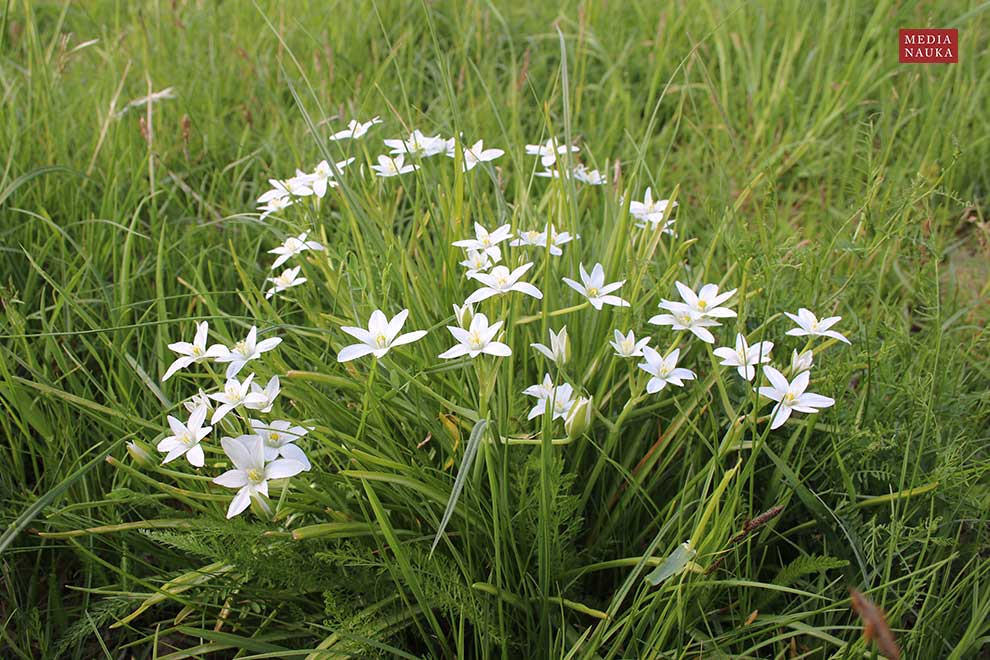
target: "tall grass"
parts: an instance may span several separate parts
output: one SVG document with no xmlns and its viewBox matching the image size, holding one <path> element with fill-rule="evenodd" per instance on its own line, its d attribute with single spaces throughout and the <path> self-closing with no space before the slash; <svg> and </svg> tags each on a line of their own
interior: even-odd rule
<svg viewBox="0 0 990 660">
<path fill-rule="evenodd" d="M 988 546 L 987 162 L 989 128 L 986 6 L 964 3 L 581 3 L 561 8 L 529 3 L 57 3 L 8 0 L 0 21 L 0 145 L 0 495 L 2 499 L 0 642 L 4 657 L 398 656 L 571 657 L 854 657 L 873 652 L 848 597 L 853 586 L 884 609 L 906 658 L 973 657 L 986 652 L 990 606 Z M 224 341 L 237 341 L 252 324 L 285 340 L 255 371 L 283 376 L 282 415 L 314 427 L 304 444 L 315 468 L 273 495 L 275 521 L 251 514 L 224 520 L 230 493 L 208 482 L 227 462 L 211 437 L 204 470 L 158 465 L 154 447 L 183 398 L 220 381 L 205 368 L 159 383 L 172 357 L 166 346 L 205 318 Z M 684 389 L 638 398 L 630 365 L 609 355 L 613 327 L 650 335 L 665 350 L 678 336 L 645 323 L 676 280 L 739 287 L 738 316 L 717 331 L 722 345 L 739 332 L 777 342 L 776 361 L 804 344 L 785 338 L 783 312 L 803 307 L 840 315 L 853 347 L 830 345 L 815 356 L 814 390 L 836 398 L 836 407 L 769 432 L 748 406 L 752 394 L 696 341 L 680 343 L 699 379 Z M 485 303 L 488 315 L 505 319 L 509 359 L 446 363 L 435 357 L 450 346 L 451 307 L 470 292 L 450 241 L 469 236 L 473 222 L 539 229 L 548 221 L 581 236 L 559 259 L 534 254 L 543 303 L 515 296 Z M 451 161 L 427 162 L 417 174 L 384 181 L 354 174 L 316 211 L 297 208 L 262 225 L 250 213 L 267 180 L 352 152 L 363 163 L 384 151 L 380 141 L 416 127 L 504 148 L 498 167 L 459 173 Z M 593 394 L 597 411 L 588 434 L 563 444 L 560 423 L 527 422 L 524 389 L 547 371 Z M 344 325 L 359 325 L 373 309 L 410 310 L 409 327 L 429 329 L 427 337 L 376 362 L 336 363 Z M 555 135 L 579 143 L 582 159 L 610 176 L 603 189 L 538 178 L 522 146 Z M 308 284 L 266 302 L 267 250 L 308 226 L 329 251 L 304 260 Z M 927 25 L 960 28 L 959 65 L 897 65 L 896 28 Z M 581 302 L 559 279 L 598 261 L 624 285 L 629 310 L 568 309 Z M 677 238 L 641 238 L 626 210 L 647 186 L 678 199 Z M 574 355 L 562 374 L 528 348 L 566 322 Z M 435 552 L 431 548 L 478 420 L 488 422 Z M 341 146 L 325 139 L 348 118 L 385 118 L 363 141 Z M 127 103 L 170 86 L 176 97 L 134 108 Z"/>
</svg>

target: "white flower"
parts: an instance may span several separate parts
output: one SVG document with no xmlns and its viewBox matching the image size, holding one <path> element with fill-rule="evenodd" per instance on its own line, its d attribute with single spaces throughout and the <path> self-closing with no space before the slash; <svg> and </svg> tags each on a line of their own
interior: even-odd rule
<svg viewBox="0 0 990 660">
<path fill-rule="evenodd" d="M 505 224 L 490 232 L 484 227 L 477 222 L 474 224 L 476 235 L 475 239 L 464 239 L 453 242 L 452 245 L 463 248 L 467 250 L 475 250 L 487 253 L 492 259 L 496 263 L 501 260 L 501 251 L 498 244 L 513 237 L 512 236 L 509 224 Z"/>
<path fill-rule="evenodd" d="M 671 220 L 666 220 L 665 216 L 667 209 L 670 204 L 669 200 L 654 200 L 652 197 L 652 191 L 649 186 L 646 190 L 643 202 L 635 201 L 631 201 L 629 210 L 631 215 L 641 222 L 636 225 L 642 229 L 652 224 L 653 228 L 661 227 L 663 231 L 670 233 L 669 226 L 674 222 Z M 672 208 L 676 207 L 678 203 L 674 202 Z"/>
<path fill-rule="evenodd" d="M 755 365 L 770 363 L 770 353 L 774 345 L 773 342 L 763 341 L 750 346 L 742 334 L 737 334 L 735 348 L 721 347 L 715 349 L 714 354 L 722 359 L 721 366 L 736 367 L 740 376 L 748 381 L 752 381 L 755 375 Z"/>
<path fill-rule="evenodd" d="M 567 232 L 557 232 L 553 226 L 548 224 L 542 232 L 531 230 L 520 233 L 517 238 L 511 241 L 510 245 L 515 247 L 526 246 L 533 246 L 547 249 L 547 239 L 548 235 L 551 237 L 550 242 L 549 253 L 553 256 L 558 256 L 562 255 L 561 246 L 575 239 Z"/>
<path fill-rule="evenodd" d="M 304 232 L 299 235 L 287 238 L 281 245 L 268 251 L 271 254 L 278 255 L 271 267 L 272 271 L 277 268 L 291 258 L 298 255 L 307 250 L 324 251 L 325 247 L 321 244 L 315 241 L 307 241 L 308 232 Z"/>
<path fill-rule="evenodd" d="M 390 320 L 385 315 L 381 310 L 375 310 L 370 317 L 367 330 L 357 327 L 344 326 L 340 329 L 356 339 L 361 343 L 345 346 L 338 354 L 338 362 L 345 362 L 371 354 L 378 358 L 383 357 L 392 348 L 416 341 L 426 335 L 426 331 L 419 330 L 399 335 L 409 313 L 408 309 L 403 309 Z"/>
<path fill-rule="evenodd" d="M 275 277 L 266 278 L 266 282 L 270 282 L 274 285 L 265 294 L 266 299 L 270 299 L 276 294 L 280 293 L 288 289 L 302 284 L 306 282 L 308 278 L 298 277 L 301 267 L 300 265 L 293 268 L 287 268 L 279 275 Z"/>
<path fill-rule="evenodd" d="M 810 371 L 805 371 L 799 374 L 790 382 L 776 369 L 768 365 L 762 369 L 770 383 L 770 387 L 763 386 L 759 388 L 759 394 L 777 402 L 772 412 L 771 430 L 778 428 L 786 422 L 792 412 L 815 413 L 820 409 L 832 406 L 836 402 L 832 398 L 812 393 L 805 392 L 809 384 L 810 376 Z"/>
<path fill-rule="evenodd" d="M 493 263 L 491 256 L 488 252 L 471 249 L 467 250 L 467 258 L 459 263 L 467 269 L 466 277 L 471 277 L 473 274 L 485 271 L 492 267 Z"/>
<path fill-rule="evenodd" d="M 336 132 L 328 138 L 332 141 L 337 141 L 345 139 L 355 139 L 363 137 L 373 125 L 383 123 L 379 116 L 375 116 L 370 120 L 366 122 L 361 122 L 355 119 L 351 119 L 347 125 L 347 129 Z"/>
<path fill-rule="evenodd" d="M 295 203 L 294 202 L 296 201 L 289 197 L 275 197 L 259 207 L 258 210 L 263 212 L 258 219 L 263 222 L 268 216 L 281 211 Z"/>
<path fill-rule="evenodd" d="M 209 412 L 212 408 L 212 402 L 202 389 L 199 389 L 198 393 L 194 395 L 187 400 L 183 402 L 183 405 L 187 411 L 191 413 L 201 406 L 205 406 Z"/>
<path fill-rule="evenodd" d="M 248 333 L 247 337 L 230 348 L 224 347 L 215 360 L 219 363 L 229 363 L 226 373 L 226 378 L 230 379 L 238 374 L 245 364 L 251 360 L 260 358 L 262 353 L 272 350 L 281 343 L 282 339 L 277 337 L 268 338 L 260 342 L 256 341 L 257 331 L 256 326 L 252 326 Z"/>
<path fill-rule="evenodd" d="M 196 324 L 196 331 L 193 343 L 177 342 L 169 344 L 168 348 L 180 356 L 170 365 L 162 378 L 163 382 L 170 378 L 177 371 L 202 360 L 214 358 L 224 353 L 224 347 L 218 344 L 213 345 L 207 348 L 206 343 L 208 336 L 208 322 L 204 321 Z"/>
<path fill-rule="evenodd" d="M 555 138 L 549 138 L 545 144 L 539 145 L 526 145 L 525 150 L 527 155 L 539 156 L 541 160 L 541 164 L 547 168 L 556 163 L 558 155 L 566 154 L 569 151 L 573 153 L 580 151 L 579 147 L 559 144 Z"/>
<path fill-rule="evenodd" d="M 707 328 L 721 325 L 717 322 L 690 309 L 684 308 L 672 314 L 661 314 L 651 317 L 647 322 L 657 325 L 668 325 L 679 331 L 688 330 L 704 342 L 711 344 L 715 343 L 715 338 Z"/>
<path fill-rule="evenodd" d="M 665 359 L 653 348 L 647 346 L 642 349 L 645 362 L 638 364 L 639 368 L 654 376 L 647 382 L 647 392 L 652 394 L 661 391 L 668 383 L 683 388 L 683 380 L 695 380 L 695 374 L 690 370 L 676 367 L 679 356 L 679 349 L 674 349 Z"/>
<path fill-rule="evenodd" d="M 232 518 L 245 510 L 250 504 L 251 497 L 268 496 L 268 480 L 289 478 L 304 470 L 304 465 L 296 460 L 281 458 L 266 464 L 265 457 L 265 446 L 261 436 L 249 435 L 236 438 L 223 437 L 220 444 L 235 467 L 212 480 L 220 486 L 239 489 L 228 509 L 227 518 Z"/>
<path fill-rule="evenodd" d="M 480 282 L 483 286 L 470 295 L 465 302 L 471 304 L 485 300 L 491 297 L 504 294 L 513 291 L 517 291 L 538 299 L 542 299 L 543 295 L 533 284 L 518 281 L 534 264 L 528 263 L 520 266 L 510 272 L 508 268 L 502 265 L 496 266 L 488 273 L 477 272 L 469 275 L 470 278 Z"/>
<path fill-rule="evenodd" d="M 473 304 L 468 303 L 461 306 L 453 304 L 454 313 L 457 324 L 462 328 L 468 327 L 474 315 Z"/>
<path fill-rule="evenodd" d="M 447 141 L 437 135 L 429 138 L 416 128 L 406 140 L 396 139 L 388 139 L 384 140 L 385 145 L 391 148 L 391 153 L 400 157 L 404 154 L 420 158 L 430 157 L 447 151 Z"/>
<path fill-rule="evenodd" d="M 211 418 L 211 424 L 215 424 L 230 412 L 250 402 L 253 405 L 264 401 L 264 395 L 251 392 L 250 387 L 254 377 L 253 372 L 242 383 L 235 378 L 228 379 L 223 390 L 208 396 L 219 403 Z"/>
<path fill-rule="evenodd" d="M 528 387 L 523 391 L 523 394 L 539 399 L 543 399 L 552 396 L 555 387 L 554 382 L 549 373 L 546 373 L 542 382 Z"/>
<path fill-rule="evenodd" d="M 196 467 L 203 467 L 205 460 L 204 452 L 200 444 L 201 440 L 207 436 L 212 429 L 211 426 L 202 426 L 208 411 L 206 406 L 200 406 L 192 412 L 186 424 L 184 424 L 169 414 L 167 420 L 173 435 L 163 438 L 157 446 L 158 451 L 167 453 L 162 463 L 167 464 L 180 456 L 185 455 L 190 464 Z"/>
<path fill-rule="evenodd" d="M 454 338 L 459 343 L 438 356 L 443 359 L 451 359 L 467 355 L 472 358 L 484 353 L 496 356 L 511 356 L 511 350 L 508 345 L 494 340 L 498 334 L 503 322 L 499 321 L 490 326 L 486 314 L 478 313 L 472 317 L 469 329 L 452 326 L 446 326 Z"/>
<path fill-rule="evenodd" d="M 414 164 L 404 164 L 404 156 L 400 154 L 393 158 L 386 155 L 380 155 L 377 157 L 378 165 L 371 165 L 371 169 L 376 170 L 377 176 L 384 177 L 393 177 L 414 171 L 420 167 Z"/>
<path fill-rule="evenodd" d="M 847 338 L 838 332 L 830 329 L 834 324 L 841 320 L 841 316 L 828 317 L 819 321 L 815 315 L 809 310 L 804 308 L 800 308 L 797 315 L 786 312 L 784 313 L 799 326 L 784 333 L 791 336 L 822 336 L 834 338 L 848 344 L 852 343 Z"/>
<path fill-rule="evenodd" d="M 325 196 L 328 188 L 332 188 L 338 185 L 334 178 L 334 169 L 330 167 L 329 162 L 323 159 L 316 167 L 313 173 L 305 175 L 306 179 L 316 196 L 321 199 Z M 337 171 L 340 172 L 355 160 L 353 157 L 336 163 L 335 166 Z"/>
<path fill-rule="evenodd" d="M 553 169 L 545 169 L 541 171 L 535 173 L 537 177 L 558 179 L 563 178 L 569 178 L 569 175 L 566 171 L 562 173 L 561 170 Z"/>
<path fill-rule="evenodd" d="M 293 443 L 308 433 L 308 429 L 300 426 L 293 426 L 290 421 L 280 420 L 266 422 L 255 419 L 249 419 L 253 432 L 264 441 L 265 461 L 272 461 L 280 457 L 295 460 L 301 463 L 306 471 L 311 470 L 311 464 L 303 451 Z"/>
<path fill-rule="evenodd" d="M 530 346 L 535 349 L 559 366 L 566 364 L 570 357 L 570 343 L 567 332 L 566 325 L 556 334 L 549 328 L 550 343 L 549 347 L 539 343 L 534 343 Z"/>
<path fill-rule="evenodd" d="M 687 310 L 711 319 L 737 317 L 736 311 L 720 306 L 730 299 L 735 293 L 736 289 L 719 294 L 719 287 L 714 284 L 705 284 L 697 294 L 689 287 L 678 281 L 675 284 L 684 302 L 674 302 L 663 299 L 658 307 L 677 313 Z"/>
<path fill-rule="evenodd" d="M 575 402 L 573 398 L 573 387 L 569 384 L 565 383 L 557 387 L 553 387 L 546 397 L 539 399 L 528 415 L 529 420 L 542 416 L 547 410 L 549 406 L 553 413 L 552 419 L 561 419 L 566 418 L 571 408 Z"/>
<path fill-rule="evenodd" d="M 597 310 L 601 310 L 604 304 L 622 307 L 630 307 L 629 303 L 616 295 L 607 295 L 619 289 L 624 284 L 626 280 L 605 284 L 604 268 L 598 262 L 593 268 L 590 276 L 585 270 L 582 263 L 578 265 L 582 284 L 568 278 L 563 278 L 564 283 L 587 298 L 593 307 Z"/>
<path fill-rule="evenodd" d="M 261 195 L 257 200 L 260 205 L 277 199 L 283 199 L 297 197 L 303 197 L 313 195 L 314 193 L 305 175 L 283 180 L 269 179 L 270 189 Z"/>
<path fill-rule="evenodd" d="M 791 369 L 791 374 L 792 376 L 802 372 L 810 370 L 813 364 L 813 351 L 809 350 L 799 354 L 797 350 L 793 350 L 792 354 Z"/>
<path fill-rule="evenodd" d="M 648 336 L 637 341 L 632 330 L 625 337 L 618 329 L 614 329 L 614 341 L 610 341 L 611 346 L 616 350 L 615 355 L 619 357 L 643 357 L 643 350 L 648 344 L 651 338 Z"/>
<path fill-rule="evenodd" d="M 490 149 L 484 149 L 482 140 L 480 140 L 469 148 L 464 150 L 463 155 L 463 168 L 464 172 L 472 170 L 478 163 L 492 161 L 504 155 L 504 151 L 496 148 Z"/>
<path fill-rule="evenodd" d="M 582 164 L 578 164 L 573 168 L 572 177 L 576 180 L 589 185 L 602 185 L 608 182 L 602 173 L 597 170 L 589 170 Z"/>
<path fill-rule="evenodd" d="M 263 388 L 253 381 L 251 384 L 251 390 L 252 394 L 257 395 L 245 400 L 244 407 L 248 409 L 257 410 L 263 413 L 267 413 L 271 411 L 275 400 L 280 393 L 280 382 L 278 376 L 273 376 Z"/>
</svg>

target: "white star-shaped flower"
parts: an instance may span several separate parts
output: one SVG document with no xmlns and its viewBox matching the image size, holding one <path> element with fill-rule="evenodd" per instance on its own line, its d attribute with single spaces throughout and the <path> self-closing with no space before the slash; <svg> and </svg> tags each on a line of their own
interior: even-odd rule
<svg viewBox="0 0 990 660">
<path fill-rule="evenodd" d="M 478 313 L 472 317 L 469 329 L 447 325 L 448 330 L 458 343 L 438 356 L 443 359 L 451 359 L 467 355 L 473 359 L 483 353 L 501 357 L 512 355 L 509 346 L 495 340 L 504 322 L 498 321 L 490 326 L 486 314 Z"/>
<path fill-rule="evenodd" d="M 575 153 L 581 149 L 577 146 L 560 144 L 555 138 L 549 138 L 545 144 L 539 144 L 535 145 L 531 144 L 525 146 L 526 155 L 540 156 L 542 166 L 547 168 L 556 163 L 558 155 L 563 155 L 569 151 Z"/>
<path fill-rule="evenodd" d="M 250 361 L 261 357 L 262 353 L 272 350 L 280 344 L 283 339 L 276 337 L 270 338 L 257 342 L 257 326 L 252 326 L 246 338 L 231 347 L 221 347 L 222 351 L 216 358 L 217 363 L 229 363 L 226 373 L 226 378 L 230 379 L 238 374 L 245 364 Z"/>
<path fill-rule="evenodd" d="M 242 382 L 234 378 L 228 379 L 223 389 L 219 392 L 211 394 L 208 396 L 219 404 L 216 408 L 211 418 L 211 424 L 215 425 L 230 412 L 248 403 L 252 404 L 265 402 L 265 395 L 251 392 L 251 384 L 254 377 L 253 372 Z"/>
<path fill-rule="evenodd" d="M 769 387 L 763 386 L 759 388 L 759 394 L 777 402 L 772 412 L 771 429 L 776 429 L 783 425 L 793 412 L 816 413 L 822 408 L 830 407 L 835 403 L 834 399 L 817 394 L 806 392 L 810 379 L 810 371 L 804 371 L 799 374 L 790 382 L 777 370 L 771 366 L 767 365 L 762 370 L 770 383 Z"/>
<path fill-rule="evenodd" d="M 187 367 L 192 364 L 208 359 L 213 359 L 225 353 L 225 348 L 218 344 L 207 347 L 206 343 L 208 338 L 208 322 L 204 321 L 196 324 L 196 332 L 193 342 L 176 342 L 169 344 L 168 348 L 179 355 L 176 359 L 168 368 L 162 379 L 163 383 L 178 371 Z"/>
<path fill-rule="evenodd" d="M 188 420 L 185 424 L 169 414 L 167 420 L 173 435 L 163 438 L 157 445 L 158 451 L 167 453 L 162 463 L 166 464 L 185 454 L 190 464 L 196 467 L 202 467 L 205 462 L 205 455 L 200 443 L 212 430 L 212 426 L 203 426 L 208 410 L 206 406 L 199 406 L 191 414 Z"/>
<path fill-rule="evenodd" d="M 256 395 L 245 401 L 244 407 L 248 409 L 257 410 L 263 413 L 267 413 L 271 411 L 275 400 L 280 393 L 280 382 L 278 376 L 273 376 L 263 388 L 253 381 L 250 386 L 252 394 Z"/>
<path fill-rule="evenodd" d="M 406 154 L 416 158 L 425 158 L 447 152 L 447 141 L 438 136 L 426 137 L 420 130 L 415 129 L 407 139 L 388 139 L 384 140 L 385 145 L 391 148 L 391 153 L 398 156 Z"/>
<path fill-rule="evenodd" d="M 667 357 L 663 357 L 653 348 L 646 346 L 643 351 L 644 362 L 639 364 L 639 368 L 649 373 L 652 377 L 647 384 L 647 392 L 654 394 L 665 388 L 667 384 L 683 387 L 683 381 L 696 379 L 693 371 L 676 367 L 679 356 L 679 349 L 674 349 Z"/>
<path fill-rule="evenodd" d="M 469 296 L 465 302 L 470 305 L 487 299 L 494 296 L 501 295 L 514 291 L 523 293 L 537 299 L 542 299 L 543 295 L 533 284 L 518 281 L 534 264 L 528 263 L 520 266 L 510 272 L 508 268 L 502 265 L 496 266 L 488 273 L 476 272 L 468 276 L 484 285 Z"/>
<path fill-rule="evenodd" d="M 706 328 L 719 326 L 719 322 L 686 308 L 671 314 L 661 314 L 651 317 L 648 322 L 655 325 L 670 325 L 673 330 L 682 331 L 687 330 L 706 343 L 712 344 L 716 341 L 713 334 Z"/>
<path fill-rule="evenodd" d="M 290 421 L 280 420 L 266 422 L 255 419 L 249 419 L 253 432 L 263 440 L 266 461 L 273 461 L 280 457 L 295 460 L 303 464 L 305 472 L 311 469 L 311 464 L 302 449 L 293 443 L 307 434 L 309 429 L 299 426 L 294 426 Z"/>
<path fill-rule="evenodd" d="M 641 228 L 649 226 L 653 228 L 660 228 L 667 233 L 671 233 L 669 228 L 674 222 L 666 218 L 668 207 L 672 209 L 678 205 L 675 201 L 672 206 L 668 200 L 654 200 L 652 196 L 652 189 L 647 187 L 643 202 L 634 200 L 630 202 L 630 214 L 641 222 L 636 225 Z"/>
<path fill-rule="evenodd" d="M 721 366 L 736 367 L 740 376 L 748 381 L 752 381 L 755 376 L 755 365 L 770 363 L 770 353 L 774 345 L 774 342 L 762 341 L 750 346 L 743 334 L 737 334 L 735 348 L 721 347 L 715 349 L 714 354 L 722 359 Z"/>
<path fill-rule="evenodd" d="M 315 241 L 307 240 L 308 232 L 304 232 L 296 236 L 288 237 L 281 245 L 268 251 L 271 254 L 278 255 L 271 267 L 272 271 L 277 268 L 293 257 L 298 255 L 307 250 L 320 251 L 325 251 L 325 247 L 321 244 Z"/>
<path fill-rule="evenodd" d="M 480 163 L 492 161 L 504 155 L 504 151 L 496 148 L 488 149 L 484 149 L 483 141 L 479 140 L 469 148 L 465 149 L 463 153 L 463 169 L 465 172 L 470 170 Z"/>
<path fill-rule="evenodd" d="M 611 346 L 616 350 L 615 355 L 619 357 L 642 357 L 644 347 L 646 347 L 652 338 L 648 336 L 637 341 L 633 331 L 629 331 L 628 335 L 623 335 L 618 329 L 614 329 L 614 341 L 610 341 Z"/>
<path fill-rule="evenodd" d="M 484 227 L 476 222 L 474 225 L 476 236 L 474 239 L 465 239 L 456 241 L 451 244 L 457 247 L 461 247 L 467 250 L 474 250 L 487 253 L 495 263 L 501 261 L 501 251 L 498 244 L 512 238 L 511 230 L 509 224 L 505 224 L 490 232 Z"/>
<path fill-rule="evenodd" d="M 247 509 L 252 498 L 268 497 L 268 481 L 292 477 L 306 468 L 300 461 L 284 458 L 280 458 L 266 464 L 264 443 L 261 437 L 254 435 L 244 435 L 237 438 L 225 437 L 221 439 L 221 445 L 235 467 L 212 480 L 220 486 L 239 489 L 228 508 L 227 519 L 232 518 Z"/>
<path fill-rule="evenodd" d="M 623 307 L 629 307 L 630 303 L 615 295 L 608 295 L 622 287 L 626 280 L 606 284 L 603 266 L 599 262 L 594 266 L 590 275 L 586 272 L 582 263 L 578 265 L 582 284 L 568 278 L 563 278 L 564 283 L 588 299 L 592 306 L 597 310 L 601 310 L 605 304 Z"/>
<path fill-rule="evenodd" d="M 551 327 L 549 330 L 550 344 L 549 346 L 538 343 L 531 344 L 531 347 L 539 352 L 559 366 L 566 364 L 570 356 L 570 343 L 567 332 L 566 325 L 558 333 L 554 333 Z"/>
<path fill-rule="evenodd" d="M 383 123 L 379 116 L 375 116 L 370 120 L 366 122 L 361 122 L 355 119 L 351 119 L 348 123 L 346 129 L 334 133 L 329 139 L 332 141 L 337 141 L 347 139 L 357 139 L 363 137 L 373 125 Z"/>
<path fill-rule="evenodd" d="M 393 157 L 385 155 L 379 155 L 377 158 L 379 164 L 370 166 L 376 172 L 377 176 L 387 178 L 401 175 L 414 171 L 420 167 L 415 164 L 404 164 L 404 155 L 400 154 Z"/>
<path fill-rule="evenodd" d="M 785 334 L 792 336 L 821 336 L 833 338 L 848 344 L 852 344 L 845 336 L 836 331 L 829 329 L 841 320 L 840 316 L 827 317 L 819 321 L 811 311 L 805 308 L 800 308 L 797 315 L 785 312 L 786 316 L 796 323 L 798 327 L 788 330 Z"/>
<path fill-rule="evenodd" d="M 385 315 L 381 310 L 375 310 L 370 317 L 367 329 L 356 327 L 344 326 L 340 329 L 356 339 L 361 343 L 345 346 L 338 354 L 338 362 L 345 362 L 371 354 L 379 359 L 388 353 L 391 348 L 411 343 L 420 339 L 427 334 L 425 330 L 419 330 L 399 335 L 409 313 L 408 309 L 403 309 L 390 320 Z"/>
<path fill-rule="evenodd" d="M 275 277 L 266 278 L 266 282 L 270 282 L 274 285 L 268 289 L 265 296 L 267 300 L 275 295 L 293 287 L 298 286 L 308 281 L 307 278 L 298 276 L 301 266 L 286 269 L 279 275 Z"/>
</svg>

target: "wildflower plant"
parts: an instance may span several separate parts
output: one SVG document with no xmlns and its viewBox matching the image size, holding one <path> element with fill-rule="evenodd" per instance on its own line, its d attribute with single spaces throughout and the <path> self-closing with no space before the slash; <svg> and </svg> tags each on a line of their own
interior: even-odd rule
<svg viewBox="0 0 990 660">
<path fill-rule="evenodd" d="M 57 408 L 81 415 L 80 435 L 112 438 L 64 457 L 74 476 L 51 498 L 32 487 L 46 478 L 30 455 L 3 466 L 27 485 L 7 499 L 29 498 L 32 517 L 9 522 L 42 552 L 72 552 L 86 562 L 85 611 L 63 654 L 122 635 L 130 645 L 173 657 L 218 653 L 272 657 L 728 657 L 868 655 L 847 599 L 853 582 L 886 608 L 897 636 L 946 626 L 965 609 L 969 624 L 914 646 L 912 657 L 968 657 L 986 635 L 981 513 L 985 493 L 968 424 L 985 416 L 985 400 L 972 384 L 986 381 L 967 309 L 945 294 L 943 229 L 924 237 L 916 218 L 947 218 L 954 198 L 936 165 L 915 163 L 901 182 L 890 153 L 910 156 L 869 131 L 895 116 L 899 132 L 913 131 L 918 97 L 887 93 L 893 72 L 853 81 L 833 48 L 796 67 L 803 37 L 778 47 L 771 84 L 734 41 L 754 45 L 728 15 L 727 37 L 694 24 L 715 11 L 677 12 L 618 47 L 602 16 L 631 15 L 627 3 L 591 4 L 553 24 L 561 37 L 487 42 L 487 32 L 542 9 L 472 7 L 482 18 L 439 21 L 438 8 L 403 4 L 402 17 L 425 15 L 412 32 L 377 6 L 344 3 L 334 8 L 349 22 L 322 21 L 331 45 L 301 58 L 294 37 L 276 43 L 271 67 L 254 69 L 268 96 L 237 88 L 255 117 L 233 142 L 204 138 L 200 157 L 193 122 L 183 163 L 161 142 L 168 115 L 143 130 L 141 196 L 114 189 L 130 208 L 108 220 L 95 208 L 80 231 L 111 234 L 104 265 L 60 233 L 44 238 L 54 252 L 24 261 L 29 287 L 49 287 L 48 267 L 72 259 L 75 299 L 37 294 L 30 313 L 1 289 L 2 317 L 17 345 L 0 343 L 0 423 L 12 438 L 49 435 Z M 803 75 L 838 89 L 791 115 L 767 114 L 800 92 L 786 83 Z M 848 9 L 789 8 L 773 8 L 801 36 L 813 17 L 860 19 Z M 8 619 L 76 578 L 40 561 L 59 580 L 27 594 L 11 589 Z M 99 171 L 74 183 L 81 202 L 114 178 Z M 373 49 L 344 37 L 368 24 L 388 33 Z M 807 230 L 808 201 L 839 230 Z M 47 198 L 39 194 L 30 231 L 48 227 Z M 947 154 L 940 137 L 920 142 L 933 163 Z M 856 122 L 862 137 L 851 143 L 833 126 Z M 36 122 L 24 105 L 33 131 L 56 131 L 58 122 Z M 940 342 L 929 360 L 918 357 L 921 340 Z M 19 658 L 50 649 L 10 644 Z M 924 269 L 898 251 L 926 252 Z M 747 81 L 746 94 L 724 94 L 736 79 Z M 870 13 L 872 30 L 895 10 Z M 55 66 L 34 81 L 68 75 Z M 484 44 L 492 58 L 463 54 Z M 275 121 L 265 109 L 291 103 Z M 54 187 L 54 169 L 34 175 Z M 867 63 L 885 61 L 869 43 Z M 106 145 L 124 142 L 111 125 Z"/>
</svg>

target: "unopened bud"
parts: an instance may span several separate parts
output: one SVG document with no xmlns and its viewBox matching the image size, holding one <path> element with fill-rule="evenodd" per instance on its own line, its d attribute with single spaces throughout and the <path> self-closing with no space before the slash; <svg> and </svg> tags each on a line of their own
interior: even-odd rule
<svg viewBox="0 0 990 660">
<path fill-rule="evenodd" d="M 156 465 L 156 461 L 148 451 L 141 443 L 135 442 L 128 442 L 126 446 L 127 451 L 133 461 L 138 465 L 142 467 L 152 467 Z"/>
<path fill-rule="evenodd" d="M 464 306 L 453 305 L 455 317 L 458 324 L 461 328 L 466 329 L 469 327 L 474 316 L 473 304 L 467 302 Z"/>
<path fill-rule="evenodd" d="M 573 440 L 581 436 L 590 428 L 593 408 L 593 402 L 592 398 L 586 397 L 580 397 L 572 406 L 565 420 L 565 430 L 569 438 Z"/>
<path fill-rule="evenodd" d="M 791 369 L 791 377 L 801 372 L 810 370 L 813 363 L 813 352 L 810 350 L 800 354 L 794 349 L 792 356 Z"/>
</svg>

